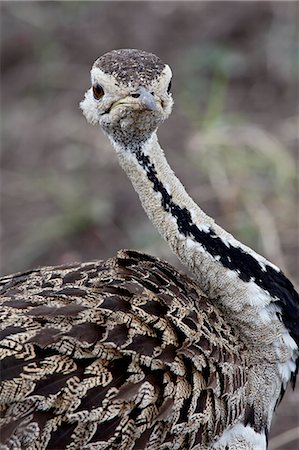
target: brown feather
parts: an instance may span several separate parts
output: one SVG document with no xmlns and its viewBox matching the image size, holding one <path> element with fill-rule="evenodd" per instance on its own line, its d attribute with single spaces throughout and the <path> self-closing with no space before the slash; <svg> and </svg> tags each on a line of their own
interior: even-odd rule
<svg viewBox="0 0 299 450">
<path fill-rule="evenodd" d="M 90 263 L 59 267 L 49 267 L 1 279 L 1 333 L 0 354 L 3 379 L 0 396 L 2 410 L 1 427 L 1 442 L 9 449 L 63 449 L 90 449 L 97 443 L 101 449 L 158 449 L 163 445 L 167 448 L 191 448 L 197 442 L 207 445 L 225 429 L 229 416 L 234 423 L 242 418 L 242 391 L 247 382 L 248 351 L 237 331 L 225 324 L 222 314 L 204 295 L 193 281 L 158 259 L 130 251 L 121 251 L 115 259 Z M 252 416 L 252 405 L 246 405 L 245 419 Z M 232 393 L 236 399 L 233 403 L 228 400 Z M 230 374 L 226 369 L 227 363 L 232 367 Z M 216 416 L 215 404 L 221 405 Z M 54 281 L 51 289 L 47 280 Z"/>
</svg>

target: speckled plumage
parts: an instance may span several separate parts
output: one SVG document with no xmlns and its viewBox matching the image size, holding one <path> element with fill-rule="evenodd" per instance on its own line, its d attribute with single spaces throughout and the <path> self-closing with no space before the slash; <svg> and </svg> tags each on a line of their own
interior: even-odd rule
<svg viewBox="0 0 299 450">
<path fill-rule="evenodd" d="M 249 388 L 246 369 L 250 357 L 243 341 L 236 337 L 236 331 L 226 323 L 222 313 L 208 301 L 194 281 L 176 271 L 165 262 L 136 252 L 122 251 L 117 257 L 105 262 L 100 261 L 64 267 L 47 267 L 22 274 L 1 278 L 1 330 L 2 338 L 0 346 L 1 364 L 1 449 L 90 449 L 94 448 L 123 450 L 172 448 L 189 449 L 198 442 L 206 445 L 230 423 L 234 423 L 250 409 L 250 405 L 245 405 L 243 391 Z"/>
<path fill-rule="evenodd" d="M 142 86 L 147 84 L 160 76 L 165 66 L 161 59 L 155 55 L 141 50 L 133 49 L 122 49 L 120 50 L 114 50 L 103 55 L 95 61 L 94 66 L 99 68 L 104 72 L 111 75 L 119 82 L 126 85 L 137 86 Z"/>
</svg>

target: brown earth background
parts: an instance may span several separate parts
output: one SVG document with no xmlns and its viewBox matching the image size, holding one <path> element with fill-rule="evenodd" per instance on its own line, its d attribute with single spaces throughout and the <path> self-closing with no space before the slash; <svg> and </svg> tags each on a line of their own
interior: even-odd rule
<svg viewBox="0 0 299 450">
<path fill-rule="evenodd" d="M 193 198 L 227 230 L 284 269 L 298 287 L 298 81 L 298 2 L 216 2 L 121 2 L 82 2 L 1 2 L 1 117 L 2 121 L 1 204 L 1 274 L 18 271 L 41 265 L 54 265 L 66 262 L 108 258 L 121 248 L 133 248 L 162 257 L 179 267 L 178 262 L 147 219 L 128 180 L 119 167 L 114 152 L 98 128 L 87 124 L 77 106 L 89 84 L 89 72 L 92 62 L 103 53 L 115 48 L 139 48 L 156 53 L 174 69 L 173 92 L 176 103 L 172 116 L 161 128 L 159 136 L 171 164 Z M 274 419 L 269 449 L 298 450 L 299 388 L 294 392 L 288 391 Z"/>
</svg>

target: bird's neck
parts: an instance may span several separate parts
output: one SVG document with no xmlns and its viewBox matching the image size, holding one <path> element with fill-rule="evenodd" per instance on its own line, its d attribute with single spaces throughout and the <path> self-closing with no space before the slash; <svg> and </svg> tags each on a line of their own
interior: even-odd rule
<svg viewBox="0 0 299 450">
<path fill-rule="evenodd" d="M 146 213 L 183 264 L 187 266 L 194 275 L 204 292 L 228 314 L 240 324 L 244 323 L 244 329 L 248 329 L 249 324 L 255 329 L 260 339 L 260 326 L 280 327 L 280 322 L 277 318 L 277 311 L 281 313 L 280 309 L 275 305 L 281 293 L 277 291 L 277 285 L 287 283 L 287 289 L 296 294 L 292 285 L 277 268 L 252 250 L 239 242 L 231 235 L 217 225 L 211 217 L 207 216 L 191 198 L 168 164 L 155 133 L 145 143 L 133 142 L 129 147 L 120 143 L 112 142 L 119 157 L 120 163 L 130 179 L 139 196 Z M 277 333 L 282 332 L 277 329 Z"/>
</svg>

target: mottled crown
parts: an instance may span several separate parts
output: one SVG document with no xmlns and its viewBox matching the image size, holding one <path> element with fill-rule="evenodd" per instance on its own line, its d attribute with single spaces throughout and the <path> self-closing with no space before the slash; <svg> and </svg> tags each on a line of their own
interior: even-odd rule
<svg viewBox="0 0 299 450">
<path fill-rule="evenodd" d="M 124 84 L 141 85 L 146 85 L 159 77 L 164 69 L 165 65 L 156 55 L 141 50 L 131 49 L 121 49 L 117 50 L 114 50 L 105 54 L 96 60 L 93 66 L 100 68 L 103 72 L 114 76 L 117 81 Z"/>
</svg>

